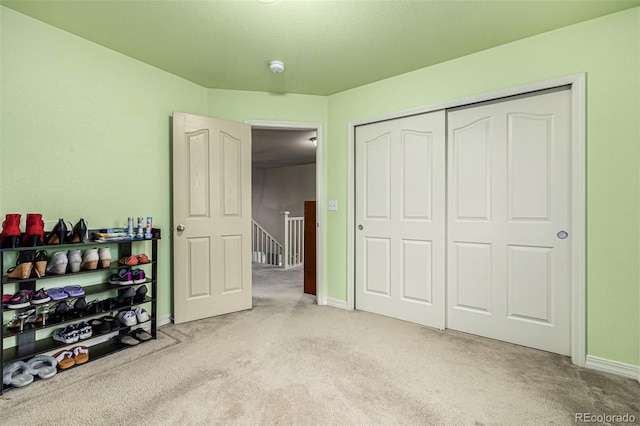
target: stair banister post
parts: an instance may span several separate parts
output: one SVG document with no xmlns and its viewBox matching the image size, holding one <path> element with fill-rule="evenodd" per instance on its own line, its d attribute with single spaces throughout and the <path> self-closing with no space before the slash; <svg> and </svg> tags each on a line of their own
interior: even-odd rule
<svg viewBox="0 0 640 426">
<path fill-rule="evenodd" d="M 288 241 L 289 241 L 289 218 L 290 212 L 288 211 L 281 212 L 282 218 L 281 222 L 283 231 L 282 232 L 282 242 L 283 252 L 282 269 L 289 269 L 289 249 L 290 249 Z"/>
</svg>

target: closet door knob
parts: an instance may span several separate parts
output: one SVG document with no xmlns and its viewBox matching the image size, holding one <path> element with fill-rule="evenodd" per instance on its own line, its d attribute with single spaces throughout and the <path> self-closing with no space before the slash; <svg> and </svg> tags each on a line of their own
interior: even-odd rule
<svg viewBox="0 0 640 426">
<path fill-rule="evenodd" d="M 185 226 L 181 224 L 177 226 L 177 231 L 181 232 L 185 230 Z"/>
</svg>

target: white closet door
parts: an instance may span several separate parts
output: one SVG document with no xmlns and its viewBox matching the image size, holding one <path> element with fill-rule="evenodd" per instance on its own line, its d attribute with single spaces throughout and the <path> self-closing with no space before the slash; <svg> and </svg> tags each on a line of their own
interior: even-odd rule
<svg viewBox="0 0 640 426">
<path fill-rule="evenodd" d="M 570 257 L 571 235 L 566 236 L 561 232 L 570 230 L 570 113 L 570 90 L 554 92 L 460 109 L 448 112 L 448 244 L 447 328 L 458 330 L 566 355 L 570 355 Z"/>
<path fill-rule="evenodd" d="M 356 308 L 433 327 L 444 328 L 445 287 L 445 121 L 444 110 L 436 112 L 356 127 L 355 145 L 356 155 L 356 226 L 355 234 L 356 254 Z"/>
</svg>

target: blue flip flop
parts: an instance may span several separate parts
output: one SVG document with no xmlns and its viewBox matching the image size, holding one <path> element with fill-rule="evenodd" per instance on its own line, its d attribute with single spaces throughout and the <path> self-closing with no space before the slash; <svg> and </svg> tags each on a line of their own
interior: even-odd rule
<svg viewBox="0 0 640 426">
<path fill-rule="evenodd" d="M 77 297 L 85 295 L 84 291 L 80 285 L 72 285 L 68 286 L 66 286 L 62 289 L 71 297 Z"/>
<path fill-rule="evenodd" d="M 51 299 L 52 300 L 60 300 L 68 298 L 69 296 L 63 289 L 59 288 L 52 288 L 47 290 L 48 295 Z"/>
</svg>

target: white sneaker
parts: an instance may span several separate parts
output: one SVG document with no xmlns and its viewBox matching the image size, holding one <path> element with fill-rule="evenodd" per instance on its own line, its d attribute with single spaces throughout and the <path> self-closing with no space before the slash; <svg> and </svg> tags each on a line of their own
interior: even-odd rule
<svg viewBox="0 0 640 426">
<path fill-rule="evenodd" d="M 118 320 L 125 326 L 129 327 L 137 324 L 136 313 L 135 315 L 134 311 L 129 310 L 127 311 L 123 311 L 118 314 Z"/>
<path fill-rule="evenodd" d="M 149 316 L 146 310 L 142 308 L 139 307 L 134 310 L 137 320 L 137 322 L 140 323 L 145 322 L 149 320 Z"/>
</svg>

